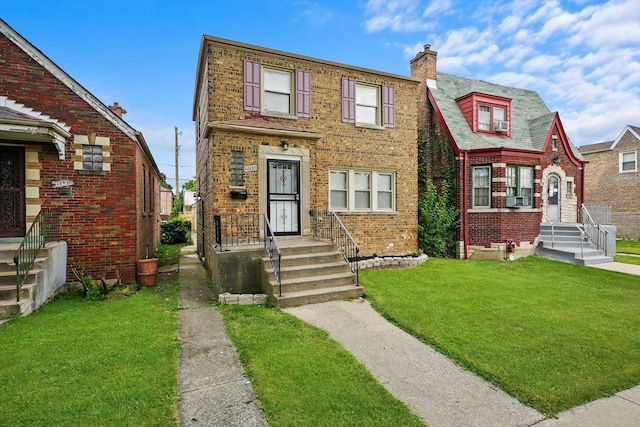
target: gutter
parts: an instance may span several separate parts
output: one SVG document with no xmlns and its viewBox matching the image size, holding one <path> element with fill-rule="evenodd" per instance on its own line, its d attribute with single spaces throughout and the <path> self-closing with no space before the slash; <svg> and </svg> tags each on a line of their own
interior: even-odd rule
<svg viewBox="0 0 640 427">
<path fill-rule="evenodd" d="M 463 186 L 463 228 L 464 259 L 468 259 L 468 243 L 469 239 L 468 232 L 468 220 L 467 216 L 468 202 L 468 168 L 469 167 L 468 160 L 468 151 L 464 150 L 466 151 L 462 151 L 463 157 L 463 180 L 462 178 Z"/>
</svg>

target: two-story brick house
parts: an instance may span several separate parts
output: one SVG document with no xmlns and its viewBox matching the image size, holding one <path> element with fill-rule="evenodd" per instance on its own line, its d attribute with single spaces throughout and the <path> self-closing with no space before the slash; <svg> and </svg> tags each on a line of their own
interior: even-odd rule
<svg viewBox="0 0 640 427">
<path fill-rule="evenodd" d="M 463 258 L 480 257 L 504 257 L 507 243 L 515 243 L 518 255 L 528 255 L 534 253 L 541 222 L 577 222 L 579 209 L 583 200 L 584 158 L 566 135 L 558 113 L 550 111 L 535 91 L 520 89 L 442 73 L 436 70 L 436 54 L 428 45 L 411 62 L 411 75 L 420 78 L 418 127 L 421 137 L 421 155 L 425 160 L 426 176 L 436 182 L 445 178 L 455 181 L 457 196 L 457 207 L 460 213 L 459 254 Z"/>
<path fill-rule="evenodd" d="M 216 245 L 213 220 L 215 215 L 242 214 L 266 215 L 276 236 L 312 236 L 314 212 L 331 211 L 336 213 L 359 246 L 362 255 L 385 254 L 406 254 L 416 250 L 417 232 L 416 79 L 208 36 L 203 36 L 198 60 L 193 117 L 196 124 L 197 154 L 197 183 L 201 198 L 198 237 L 202 253 L 208 266 Z"/>
<path fill-rule="evenodd" d="M 0 242 L 20 241 L 40 212 L 57 209 L 61 229 L 60 238 L 68 246 L 68 266 L 82 267 L 96 279 L 105 273 L 108 280 L 116 277 L 116 269 L 124 282 L 136 281 L 136 260 L 154 256 L 159 240 L 159 171 L 144 137 L 122 119 L 123 109 L 116 103 L 109 108 L 95 97 L 39 50 L 4 22 L 0 22 Z M 75 280 L 68 270 L 66 279 Z"/>
<path fill-rule="evenodd" d="M 615 140 L 579 146 L 579 150 L 590 164 L 585 179 L 585 200 L 588 205 L 606 206 L 610 208 L 606 220 L 616 226 L 620 237 L 640 239 L 640 200 L 637 196 L 640 185 L 640 175 L 638 171 L 638 152 L 640 148 L 640 127 L 626 125 Z"/>
</svg>

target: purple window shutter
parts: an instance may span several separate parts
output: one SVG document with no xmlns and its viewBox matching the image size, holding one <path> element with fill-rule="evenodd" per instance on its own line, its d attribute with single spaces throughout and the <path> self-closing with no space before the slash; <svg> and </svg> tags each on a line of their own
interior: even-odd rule
<svg viewBox="0 0 640 427">
<path fill-rule="evenodd" d="M 296 115 L 299 117 L 311 117 L 310 111 L 311 107 L 311 81 L 310 72 L 301 70 L 296 70 Z"/>
<path fill-rule="evenodd" d="M 342 78 L 342 122 L 351 123 L 355 123 L 355 80 L 348 78 Z"/>
<path fill-rule="evenodd" d="M 244 60 L 244 109 L 248 111 L 261 111 L 261 64 L 258 62 Z"/>
<path fill-rule="evenodd" d="M 395 112 L 394 87 L 390 86 L 382 85 L 382 106 L 383 126 L 393 128 L 395 124 Z"/>
</svg>

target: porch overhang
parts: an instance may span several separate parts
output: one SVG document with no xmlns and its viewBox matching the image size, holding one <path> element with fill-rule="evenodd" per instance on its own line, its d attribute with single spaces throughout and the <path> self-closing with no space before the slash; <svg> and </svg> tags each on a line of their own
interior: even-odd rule
<svg viewBox="0 0 640 427">
<path fill-rule="evenodd" d="M 58 152 L 58 156 L 61 161 L 65 159 L 65 140 L 70 137 L 71 133 L 67 131 L 56 123 L 39 120 L 0 118 L 0 139 L 14 140 L 34 142 L 50 142 L 54 144 Z"/>
<path fill-rule="evenodd" d="M 214 131 L 223 131 L 255 134 L 260 135 L 265 135 L 314 139 L 321 139 L 324 135 L 320 133 L 312 132 L 301 129 L 290 128 L 281 126 L 268 125 L 258 122 L 258 124 L 251 120 L 239 120 L 237 121 L 215 122 L 207 122 L 207 128 L 205 137 L 209 137 Z"/>
</svg>

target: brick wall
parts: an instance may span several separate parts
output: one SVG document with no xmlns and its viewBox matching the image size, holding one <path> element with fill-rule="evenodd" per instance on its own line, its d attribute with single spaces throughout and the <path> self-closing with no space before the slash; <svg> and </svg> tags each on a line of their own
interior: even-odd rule
<svg viewBox="0 0 640 427">
<path fill-rule="evenodd" d="M 592 205 L 604 205 L 611 206 L 613 212 L 640 212 L 640 200 L 637 196 L 640 185 L 640 175 L 638 171 L 620 173 L 619 168 L 619 157 L 621 152 L 632 151 L 637 151 L 639 146 L 639 140 L 628 130 L 620 139 L 614 149 L 601 152 L 584 154 L 585 159 L 589 162 L 586 167 L 585 181 L 585 203 Z"/>
<path fill-rule="evenodd" d="M 139 166 L 145 163 L 159 186 L 159 177 L 136 143 L 91 106 L 6 38 L 0 35 L 0 94 L 60 121 L 71 127 L 72 136 L 65 143 L 66 160 L 60 161 L 53 143 L 27 144 L 30 159 L 26 169 L 32 171 L 26 185 L 38 196 L 31 198 L 31 203 L 43 209 L 61 207 L 62 239 L 68 242 L 68 265 L 84 267 L 95 279 L 105 272 L 108 278 L 114 278 L 118 269 L 124 282 L 135 281 L 135 261 L 143 255 L 147 244 L 154 248 L 157 241 L 158 218 L 152 213 L 143 216 L 138 205 L 141 196 Z M 75 170 L 73 162 L 76 151 L 73 146 L 74 136 L 91 136 L 108 138 L 110 146 L 110 170 L 97 173 Z M 60 195 L 51 182 L 63 179 L 74 180 L 73 195 Z M 39 209 L 34 209 L 26 221 L 31 222 Z M 157 205 L 159 197 L 153 198 Z"/>
<path fill-rule="evenodd" d="M 243 58 L 288 70 L 301 69 L 311 72 L 311 117 L 292 119 L 269 116 L 270 123 L 320 134 L 320 137 L 285 134 L 255 134 L 215 130 L 209 138 L 199 138 L 197 146 L 197 171 L 199 184 L 204 188 L 206 242 L 213 243 L 212 215 L 216 213 L 241 212 L 265 213 L 265 206 L 260 201 L 266 191 L 261 189 L 265 155 L 298 155 L 301 159 L 308 155 L 308 168 L 302 175 L 303 206 L 309 206 L 301 212 L 303 225 L 309 223 L 309 210 L 328 210 L 329 184 L 329 168 L 343 168 L 391 171 L 396 173 L 396 213 L 339 213 L 340 217 L 361 248 L 362 254 L 411 252 L 417 249 L 417 160 L 416 137 L 416 91 L 418 82 L 411 79 L 252 46 L 208 40 L 203 68 L 206 72 L 202 82 L 207 88 L 198 87 L 200 98 L 196 104 L 197 135 L 204 135 L 202 115 L 208 117 L 208 121 L 235 120 L 242 119 L 251 113 L 243 110 Z M 392 85 L 395 90 L 395 127 L 382 129 L 363 128 L 341 121 L 341 77 L 347 77 L 377 85 Z M 243 151 L 245 165 L 258 165 L 258 171 L 243 173 L 248 195 L 246 200 L 232 199 L 229 194 L 230 174 L 230 157 L 232 149 Z M 288 140 L 290 148 L 286 153 L 280 148 L 282 139 Z M 203 93 L 207 95 L 206 103 L 202 98 Z"/>
</svg>

